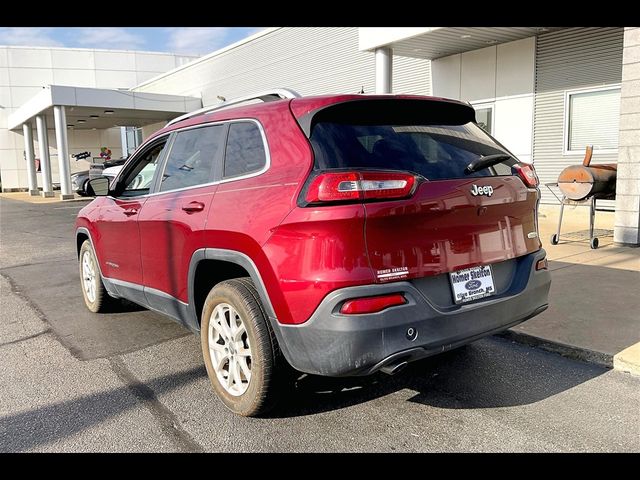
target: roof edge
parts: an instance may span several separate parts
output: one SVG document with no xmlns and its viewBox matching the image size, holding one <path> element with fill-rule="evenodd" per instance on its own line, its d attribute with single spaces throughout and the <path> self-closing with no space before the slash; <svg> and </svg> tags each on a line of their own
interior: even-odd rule
<svg viewBox="0 0 640 480">
<path fill-rule="evenodd" d="M 227 52 L 243 45 L 263 36 L 267 35 L 283 28 L 284 27 L 270 27 L 253 34 L 247 37 L 208 54 L 197 58 L 185 64 L 155 76 L 129 89 L 133 91 L 138 88 L 142 87 L 182 70 L 195 66 L 209 59 Z"/>
</svg>

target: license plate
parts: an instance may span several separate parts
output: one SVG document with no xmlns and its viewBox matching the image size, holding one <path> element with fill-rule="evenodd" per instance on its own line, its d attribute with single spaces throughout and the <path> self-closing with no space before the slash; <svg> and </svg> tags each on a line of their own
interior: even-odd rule
<svg viewBox="0 0 640 480">
<path fill-rule="evenodd" d="M 452 286 L 454 299 L 456 304 L 464 303 L 495 294 L 495 288 L 493 280 L 491 266 L 481 266 L 449 273 Z"/>
</svg>

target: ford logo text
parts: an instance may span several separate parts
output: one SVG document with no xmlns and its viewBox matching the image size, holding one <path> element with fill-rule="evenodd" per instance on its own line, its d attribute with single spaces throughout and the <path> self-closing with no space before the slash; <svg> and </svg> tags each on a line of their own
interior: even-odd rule
<svg viewBox="0 0 640 480">
<path fill-rule="evenodd" d="M 478 280 L 471 280 L 465 283 L 465 288 L 470 291 L 471 290 L 475 290 L 479 288 L 481 286 L 482 282 Z"/>
</svg>

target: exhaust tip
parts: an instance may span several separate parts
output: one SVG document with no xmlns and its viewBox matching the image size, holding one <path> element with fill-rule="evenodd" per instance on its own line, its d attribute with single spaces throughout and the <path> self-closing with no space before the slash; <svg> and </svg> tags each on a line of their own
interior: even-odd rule
<svg viewBox="0 0 640 480">
<path fill-rule="evenodd" d="M 383 373 L 390 375 L 394 375 L 398 373 L 405 368 L 408 364 L 409 363 L 405 361 L 401 361 L 401 362 L 393 364 L 386 365 L 380 369 Z"/>
</svg>

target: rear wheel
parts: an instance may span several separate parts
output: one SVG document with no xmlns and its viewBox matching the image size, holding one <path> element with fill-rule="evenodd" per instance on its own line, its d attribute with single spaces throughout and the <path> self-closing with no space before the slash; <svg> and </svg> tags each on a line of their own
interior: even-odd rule
<svg viewBox="0 0 640 480">
<path fill-rule="evenodd" d="M 221 282 L 211 290 L 203 306 L 201 328 L 201 343 L 206 369 L 214 391 L 226 407 L 233 412 L 243 416 L 255 416 L 266 412 L 275 406 L 281 386 L 284 362 L 274 335 L 257 293 L 249 277 Z"/>
<path fill-rule="evenodd" d="M 591 238 L 590 245 L 591 249 L 597 249 L 599 245 L 599 241 L 598 238 L 593 238 L 592 240 Z"/>
<path fill-rule="evenodd" d="M 559 243 L 559 239 L 558 234 L 553 234 L 550 239 L 550 243 L 553 245 L 557 245 Z"/>
<path fill-rule="evenodd" d="M 79 257 L 79 270 L 82 290 L 85 304 L 90 311 L 97 313 L 106 311 L 112 304 L 115 300 L 107 292 L 102 281 L 96 256 L 92 246 L 89 240 L 85 240 L 81 247 Z"/>
</svg>

